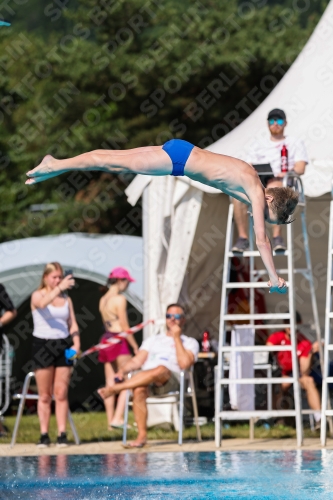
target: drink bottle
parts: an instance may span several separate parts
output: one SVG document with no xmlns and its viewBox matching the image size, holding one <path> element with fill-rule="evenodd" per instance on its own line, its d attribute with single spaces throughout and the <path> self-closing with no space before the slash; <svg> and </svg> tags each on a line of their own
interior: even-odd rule
<svg viewBox="0 0 333 500">
<path fill-rule="evenodd" d="M 203 332 L 203 335 L 201 344 L 202 348 L 202 352 L 210 352 L 211 348 L 210 340 L 209 339 L 209 330 L 208 332 L 207 330 Z"/>
<path fill-rule="evenodd" d="M 281 151 L 281 172 L 284 173 L 288 172 L 288 151 L 286 145 L 283 145 Z"/>
</svg>

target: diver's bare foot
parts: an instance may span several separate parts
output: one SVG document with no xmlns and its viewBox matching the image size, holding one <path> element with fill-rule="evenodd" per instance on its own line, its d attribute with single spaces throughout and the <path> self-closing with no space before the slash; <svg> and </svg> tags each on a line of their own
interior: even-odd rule
<svg viewBox="0 0 333 500">
<path fill-rule="evenodd" d="M 146 439 L 138 438 L 137 439 L 125 445 L 123 445 L 125 449 L 126 448 L 130 449 L 133 448 L 142 448 L 147 445 Z"/>
<path fill-rule="evenodd" d="M 56 166 L 58 161 L 54 157 L 50 155 L 46 155 L 40 164 L 32 170 L 27 172 L 26 175 L 30 178 L 24 183 L 29 185 L 34 184 L 38 182 L 41 182 L 50 178 L 57 176 L 64 171 L 59 170 L 59 166 Z"/>
<path fill-rule="evenodd" d="M 97 390 L 98 393 L 103 400 L 115 394 L 112 387 L 105 387 Z"/>
<path fill-rule="evenodd" d="M 51 161 L 56 159 L 51 155 L 50 156 L 49 154 L 45 156 L 39 166 L 41 166 L 45 163 L 49 163 Z"/>
</svg>

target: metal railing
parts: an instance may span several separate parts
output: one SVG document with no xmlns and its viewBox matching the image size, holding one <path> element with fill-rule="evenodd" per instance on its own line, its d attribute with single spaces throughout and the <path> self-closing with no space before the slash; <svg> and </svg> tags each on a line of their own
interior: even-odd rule
<svg viewBox="0 0 333 500">
<path fill-rule="evenodd" d="M 332 311 L 332 288 L 333 284 L 332 277 L 333 242 L 333 176 L 332 178 L 331 192 L 330 213 L 329 224 L 328 247 L 327 275 L 326 292 L 325 318 L 324 351 L 322 368 L 322 375 L 323 379 L 322 386 L 322 406 L 321 429 L 321 442 L 322 446 L 326 446 L 327 422 L 327 417 L 332 417 L 333 415 L 333 411 L 330 404 L 328 384 L 333 382 L 333 378 L 329 376 L 329 351 L 333 349 L 333 344 L 331 344 L 331 320 L 333 316 Z M 322 344 L 320 340 L 319 345 L 320 349 L 322 348 Z M 328 423 L 332 423 L 330 418 Z"/>
<path fill-rule="evenodd" d="M 13 354 L 13 349 L 6 335 L 3 335 L 2 349 L 0 353 L 0 419 L 2 419 L 4 414 L 8 408 L 10 403 L 10 381 L 12 370 Z"/>
</svg>

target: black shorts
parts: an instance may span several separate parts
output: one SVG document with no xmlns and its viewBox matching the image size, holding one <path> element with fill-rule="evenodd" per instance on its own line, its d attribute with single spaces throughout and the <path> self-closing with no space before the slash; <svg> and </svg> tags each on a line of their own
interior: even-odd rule
<svg viewBox="0 0 333 500">
<path fill-rule="evenodd" d="M 67 361 L 65 357 L 64 351 L 73 345 L 72 338 L 73 337 L 69 336 L 64 339 L 44 339 L 33 337 L 32 350 L 32 369 L 33 371 L 37 369 L 51 367 L 49 366 L 60 367 L 69 367 L 73 365 L 73 361 Z"/>
</svg>

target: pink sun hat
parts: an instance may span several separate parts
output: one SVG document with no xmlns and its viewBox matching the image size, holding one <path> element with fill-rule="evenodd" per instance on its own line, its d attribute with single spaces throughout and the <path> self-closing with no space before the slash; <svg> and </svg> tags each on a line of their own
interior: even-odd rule
<svg viewBox="0 0 333 500">
<path fill-rule="evenodd" d="M 126 269 L 122 267 L 116 267 L 110 272 L 109 277 L 110 279 L 114 278 L 115 279 L 126 279 L 130 282 L 134 282 L 137 281 L 133 278 L 131 276 L 127 270 L 128 269 Z"/>
</svg>

